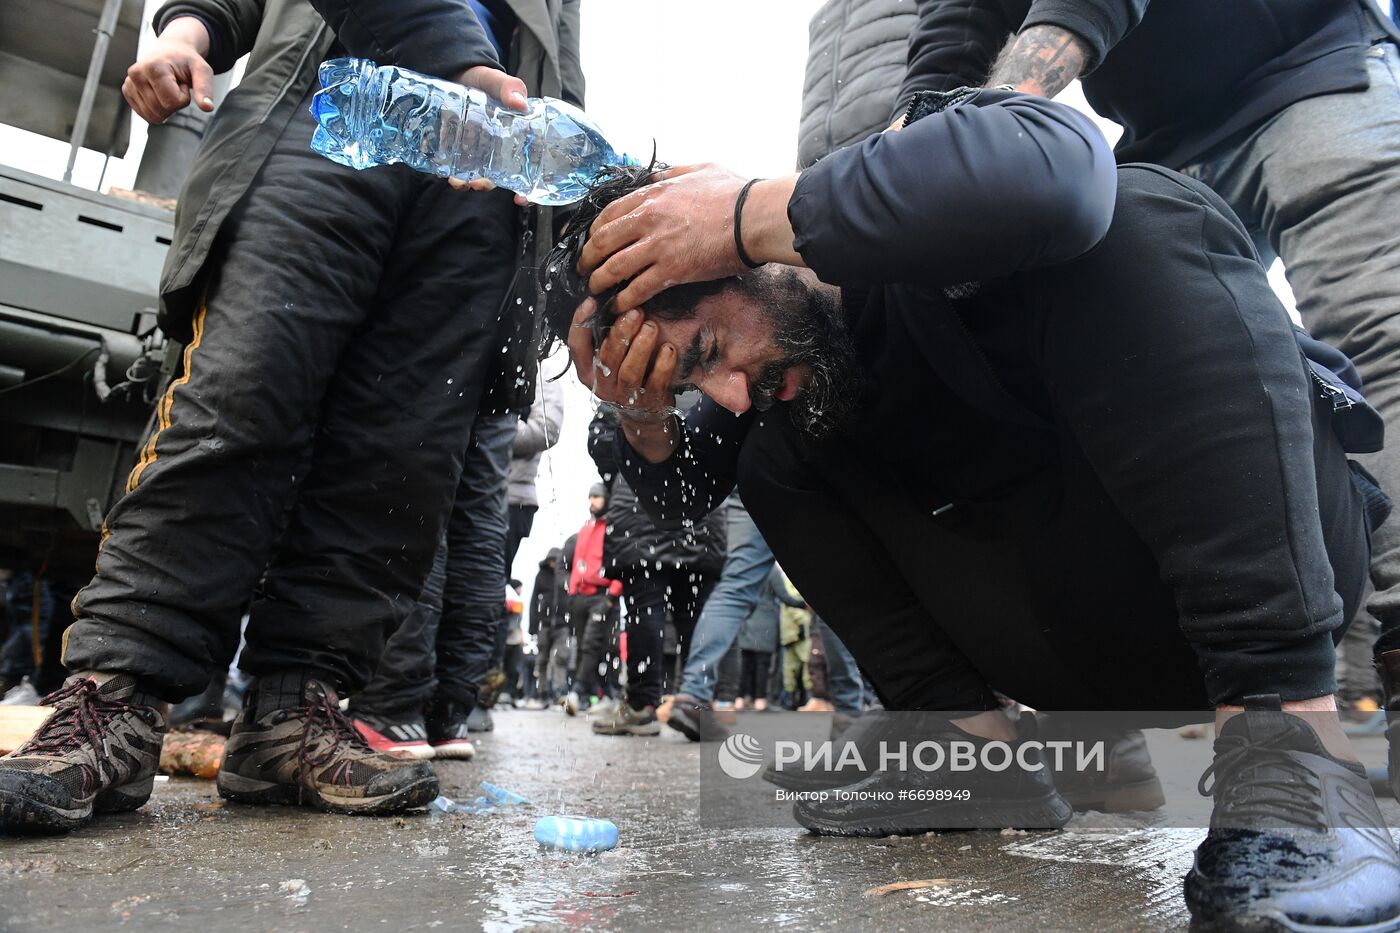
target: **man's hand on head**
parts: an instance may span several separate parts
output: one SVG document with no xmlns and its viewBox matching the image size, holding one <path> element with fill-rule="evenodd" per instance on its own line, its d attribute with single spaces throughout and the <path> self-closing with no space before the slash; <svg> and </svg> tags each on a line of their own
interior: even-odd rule
<svg viewBox="0 0 1400 933">
<path fill-rule="evenodd" d="M 614 201 L 594 220 L 579 262 L 579 272 L 587 277 L 588 290 L 596 295 L 623 282 L 628 283 L 613 302 L 619 314 L 639 307 L 663 290 L 676 285 L 718 279 L 747 271 L 734 244 L 734 214 L 736 201 L 746 179 L 718 165 L 676 166 L 656 175 L 657 181 Z M 791 250 L 792 232 L 786 217 L 786 205 L 795 177 L 775 179 L 754 184 L 746 201 L 741 228 L 746 251 L 756 262 L 775 261 L 801 265 L 801 259 Z"/>
<path fill-rule="evenodd" d="M 645 459 L 655 464 L 665 460 L 675 448 L 678 438 L 674 415 L 675 399 L 672 389 L 677 359 L 675 347 L 660 341 L 658 328 L 638 308 L 623 314 L 612 326 L 601 347 L 595 349 L 590 319 L 597 311 L 597 302 L 590 298 L 583 302 L 575 313 L 568 336 L 570 354 L 579 379 L 601 401 L 615 407 L 628 442 Z"/>
</svg>

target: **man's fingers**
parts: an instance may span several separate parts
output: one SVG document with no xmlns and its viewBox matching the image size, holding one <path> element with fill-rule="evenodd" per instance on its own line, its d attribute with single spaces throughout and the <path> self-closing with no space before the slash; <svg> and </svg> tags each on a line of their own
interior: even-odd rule
<svg viewBox="0 0 1400 933">
<path fill-rule="evenodd" d="M 656 265 L 652 265 L 636 277 L 614 298 L 614 309 L 616 313 L 622 313 L 641 306 L 667 288 L 668 284 Z"/>
<path fill-rule="evenodd" d="M 645 384 L 647 371 L 654 356 L 659 337 L 657 326 L 654 322 L 647 321 L 642 323 L 636 335 L 631 339 L 626 356 L 618 369 L 618 380 L 620 385 L 628 394 L 627 404 L 647 407 L 642 400 L 637 398 Z"/>
<path fill-rule="evenodd" d="M 145 83 L 141 81 L 128 78 L 127 80 L 130 84 L 130 92 L 126 94 L 127 98 L 131 103 L 133 109 L 144 120 L 149 124 L 158 124 L 161 120 L 158 106 L 154 104 Z"/>
<path fill-rule="evenodd" d="M 632 245 L 611 255 L 603 264 L 590 275 L 587 281 L 589 291 L 594 294 L 600 294 L 622 282 L 637 276 L 650 266 L 652 250 L 649 243 L 644 241 Z M 637 301 L 624 308 L 613 307 L 616 314 L 638 306 L 641 302 Z"/>
<path fill-rule="evenodd" d="M 164 112 L 162 119 L 183 108 L 190 102 L 187 90 L 177 81 L 173 71 L 169 67 L 164 67 L 152 78 L 151 87 L 155 97 Z"/>
<path fill-rule="evenodd" d="M 197 106 L 205 112 L 212 112 L 214 108 L 213 94 L 213 72 L 209 64 L 202 58 L 195 57 L 189 63 L 193 98 Z"/>
<path fill-rule="evenodd" d="M 641 226 L 635 214 L 626 214 L 607 224 L 594 223 L 580 255 L 579 269 L 586 274 L 595 272 L 611 256 L 635 243 L 639 236 Z"/>
<path fill-rule="evenodd" d="M 459 82 L 467 86 L 477 88 L 500 101 L 513 110 L 522 111 L 527 109 L 525 84 L 522 80 L 497 69 L 486 66 L 476 66 L 466 70 L 459 78 Z"/>
<path fill-rule="evenodd" d="M 632 344 L 644 322 L 643 314 L 638 311 L 621 317 L 612 326 L 598 351 L 599 360 L 616 374 L 621 368 Z"/>
<path fill-rule="evenodd" d="M 674 346 L 669 343 L 664 343 L 655 355 L 655 364 L 645 386 L 646 392 L 653 400 L 661 399 L 669 401 L 670 392 L 673 385 L 678 356 Z"/>
<path fill-rule="evenodd" d="M 708 166 L 704 164 L 690 164 L 692 165 L 673 166 L 669 167 L 665 170 L 654 175 L 655 180 L 664 180 L 677 177 L 698 171 Z"/>
<path fill-rule="evenodd" d="M 584 301 L 575 312 L 568 334 L 567 342 L 578 378 L 587 387 L 592 389 L 594 384 L 593 368 L 594 352 L 592 330 L 586 323 L 596 308 L 596 302 L 591 298 Z"/>
</svg>

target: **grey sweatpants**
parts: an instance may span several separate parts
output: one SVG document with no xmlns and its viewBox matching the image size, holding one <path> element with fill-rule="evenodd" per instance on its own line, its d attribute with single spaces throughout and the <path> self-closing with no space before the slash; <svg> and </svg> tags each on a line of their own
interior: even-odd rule
<svg viewBox="0 0 1400 933">
<path fill-rule="evenodd" d="M 1400 58 L 1394 45 L 1387 41 L 1367 51 L 1368 91 L 1320 96 L 1296 102 L 1247 135 L 1230 142 L 1181 171 L 1208 184 L 1226 200 L 1252 232 L 1264 264 L 1281 257 L 1304 324 L 1313 335 L 1350 355 L 1364 380 L 1367 399 L 1384 415 L 1389 443 L 1380 453 L 1356 457 L 1394 498 L 1400 494 L 1400 320 L 1400 228 L 1393 209 L 1400 203 Z M 1344 642 L 1341 692 L 1348 700 L 1380 688 L 1367 658 L 1378 628 L 1384 630 L 1387 647 L 1400 647 L 1400 519 L 1392 518 L 1373 535 L 1372 595 Z"/>
</svg>

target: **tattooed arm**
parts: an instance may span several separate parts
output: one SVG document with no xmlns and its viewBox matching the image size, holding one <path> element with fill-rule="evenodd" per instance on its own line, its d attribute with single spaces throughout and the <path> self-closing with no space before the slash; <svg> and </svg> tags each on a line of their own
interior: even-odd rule
<svg viewBox="0 0 1400 933">
<path fill-rule="evenodd" d="M 1053 98 L 1083 72 L 1089 63 L 1089 49 L 1087 43 L 1072 32 L 1062 27 L 1047 24 L 1032 26 L 1022 32 L 1003 48 L 986 83 L 988 87 L 1011 86 L 1020 92 Z"/>
</svg>

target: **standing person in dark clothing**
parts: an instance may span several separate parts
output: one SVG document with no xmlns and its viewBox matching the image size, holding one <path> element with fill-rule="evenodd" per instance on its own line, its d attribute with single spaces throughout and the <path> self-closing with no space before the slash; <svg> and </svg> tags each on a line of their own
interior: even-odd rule
<svg viewBox="0 0 1400 933">
<path fill-rule="evenodd" d="M 230 739 L 217 784 L 222 795 L 246 802 L 300 802 L 346 813 L 387 813 L 427 803 L 438 791 L 430 765 L 404 762 L 368 748 L 339 707 L 339 693 L 359 690 L 369 681 L 387 634 L 403 623 L 423 586 L 458 477 L 465 438 L 500 349 L 491 342 L 516 263 L 520 216 L 506 191 L 467 196 L 400 166 L 357 172 L 322 158 L 307 147 L 315 125 L 307 110 L 320 61 L 335 54 L 357 55 L 476 85 L 516 110 L 524 106 L 526 83 L 503 72 L 493 45 L 466 0 L 172 0 L 155 17 L 161 41 L 129 71 L 124 93 L 137 113 L 156 123 L 194 99 L 207 111 L 210 77 L 251 52 L 244 79 L 219 108 L 183 190 L 161 288 L 163 329 L 187 343 L 180 373 L 159 405 L 157 426 L 106 525 L 95 578 L 77 597 L 63 659 L 76 673 L 48 701 L 56 711 L 27 744 L 0 761 L 0 823 L 6 828 L 73 829 L 98 810 L 125 811 L 143 805 L 152 789 L 165 722 L 162 703 L 198 693 L 234 653 L 243 606 L 256 588 L 240 666 L 256 677 Z M 514 65 L 545 93 L 560 96 L 569 68 L 533 40 Z M 519 30 L 539 36 L 541 5 L 519 19 Z"/>
<path fill-rule="evenodd" d="M 537 695 L 548 704 L 563 700 L 567 691 L 574 648 L 568 612 L 568 568 L 565 555 L 572 552 L 577 538 L 571 536 L 562 548 L 551 549 L 539 566 L 530 608 L 530 624 L 537 639 L 538 650 L 535 673 Z"/>
<path fill-rule="evenodd" d="M 1346 358 L 1290 326 L 1243 227 L 1211 190 L 1170 170 L 1134 165 L 1116 171 L 1103 137 L 1071 108 L 1011 91 L 976 90 L 918 96 L 901 128 L 832 154 L 798 175 L 748 183 L 716 166 L 675 169 L 594 192 L 557 264 L 580 269 L 592 294 L 573 314 L 569 340 L 580 377 L 621 414 L 623 472 L 657 520 L 682 521 L 708 513 L 739 482 L 746 504 L 791 579 L 855 655 L 888 708 L 947 711 L 936 742 L 1019 742 L 992 688 L 1042 709 L 1195 709 L 1217 718 L 1213 821 L 1185 887 L 1194 917 L 1218 928 L 1264 928 L 1274 916 L 1306 916 L 1310 925 L 1380 929 L 1400 921 L 1400 857 L 1334 710 L 1334 642 L 1359 606 L 1369 569 L 1369 533 L 1390 505 L 1344 453 L 1381 447 L 1382 423 L 1345 379 Z M 889 804 L 874 794 L 833 795 L 796 804 L 796 818 L 819 833 L 861 834 L 943 827 L 959 805 Z M 1043 769 L 978 795 L 977 812 L 1058 827 L 1072 812 Z M 958 777 L 912 769 L 847 789 L 948 789 Z M 709 396 L 680 423 L 668 408 L 674 389 L 694 384 Z M 552 315 L 565 318 L 586 289 L 565 274 Z M 839 554 L 810 542 L 842 540 Z"/>
<path fill-rule="evenodd" d="M 902 100 L 918 89 L 941 90 L 984 83 L 1052 97 L 1078 77 L 1094 109 L 1125 127 L 1116 151 L 1119 162 L 1151 161 L 1177 169 L 1211 186 L 1244 221 L 1264 264 L 1281 257 L 1303 322 L 1313 335 L 1338 347 L 1355 361 L 1369 400 L 1382 413 L 1392 439 L 1400 435 L 1400 235 L 1379 205 L 1400 202 L 1400 34 L 1372 0 L 1233 0 L 921 0 Z M 1343 645 L 1342 699 L 1351 702 L 1374 698 L 1379 688 L 1371 664 L 1372 644 L 1392 719 L 1392 744 L 1400 765 L 1400 520 L 1377 528 L 1372 565 L 1373 592 Z M 1359 458 L 1388 491 L 1400 490 L 1400 456 L 1390 449 Z M 1400 766 L 1391 778 L 1400 794 Z"/>
<path fill-rule="evenodd" d="M 607 576 L 621 580 L 627 607 L 625 633 L 627 641 L 626 684 L 623 700 L 591 723 L 594 732 L 611 735 L 655 735 L 661 730 L 654 709 L 661 700 L 667 664 L 664 648 L 667 621 L 674 625 L 679 662 L 683 664 L 698 616 L 723 567 L 725 555 L 725 517 L 717 512 L 684 529 L 662 529 L 643 511 L 625 477 L 621 474 L 616 454 L 616 417 L 604 408 L 589 426 L 589 452 L 610 490 L 604 520 L 608 529 L 603 549 Z"/>
<path fill-rule="evenodd" d="M 567 611 L 576 647 L 571 687 L 564 700 L 564 711 L 572 717 L 593 701 L 617 619 L 619 599 L 623 589 L 622 581 L 606 576 L 604 553 L 608 491 L 604 484 L 596 483 L 589 490 L 589 518 L 577 534 L 574 547 L 566 550 L 568 569 L 568 592 Z"/>
<path fill-rule="evenodd" d="M 507 568 L 512 567 L 521 541 L 529 536 L 538 507 L 537 475 L 543 453 L 557 444 L 563 424 L 564 405 L 562 388 L 555 379 L 546 377 L 542 371 L 536 375 L 536 393 L 520 421 L 512 448 L 507 491 L 509 510 L 509 528 L 506 551 Z"/>
</svg>

